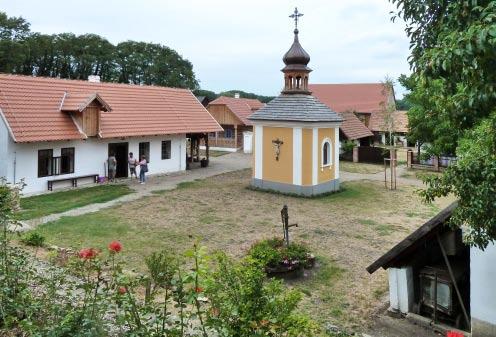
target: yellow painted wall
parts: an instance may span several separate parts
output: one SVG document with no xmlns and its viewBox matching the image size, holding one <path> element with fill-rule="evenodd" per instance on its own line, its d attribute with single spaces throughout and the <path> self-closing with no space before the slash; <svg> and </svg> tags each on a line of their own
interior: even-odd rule
<svg viewBox="0 0 496 337">
<path fill-rule="evenodd" d="M 293 128 L 286 128 L 270 127 L 264 126 L 263 131 L 263 180 L 291 184 L 293 183 Z M 276 162 L 274 146 L 272 141 L 277 139 L 278 138 L 284 142 L 280 148 L 279 160 Z"/>
<path fill-rule="evenodd" d="M 336 148 L 335 139 L 335 129 L 331 128 L 320 128 L 318 131 L 318 151 L 319 155 L 318 166 L 318 184 L 323 183 L 335 179 L 334 168 L 334 156 Z M 322 143 L 325 138 L 329 138 L 332 145 L 331 150 L 331 159 L 332 165 L 329 167 L 325 167 L 322 169 L 323 154 L 322 153 Z"/>
<path fill-rule="evenodd" d="M 313 129 L 302 129 L 302 186 L 308 186 L 312 185 L 312 170 L 313 164 L 312 155 L 312 151 Z"/>
</svg>

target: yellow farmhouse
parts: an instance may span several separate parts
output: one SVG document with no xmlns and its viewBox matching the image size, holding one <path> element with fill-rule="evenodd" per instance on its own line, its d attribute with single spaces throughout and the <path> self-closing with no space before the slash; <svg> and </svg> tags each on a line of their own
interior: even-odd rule
<svg viewBox="0 0 496 337">
<path fill-rule="evenodd" d="M 310 60 L 310 56 L 301 46 L 298 39 L 298 29 L 295 27 L 293 44 L 283 59 L 286 66 L 281 70 L 284 74 L 285 86 L 280 95 L 253 114 L 249 118 L 254 126 L 254 161 L 252 185 L 258 188 L 308 196 L 331 192 L 339 189 L 339 127 L 342 122 L 341 116 L 331 110 L 312 95 L 308 88 L 308 76 L 312 70 L 306 66 Z"/>
</svg>

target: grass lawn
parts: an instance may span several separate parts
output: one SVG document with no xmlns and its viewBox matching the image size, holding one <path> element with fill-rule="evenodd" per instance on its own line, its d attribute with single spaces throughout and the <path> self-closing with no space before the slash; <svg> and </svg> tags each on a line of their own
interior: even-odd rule
<svg viewBox="0 0 496 337">
<path fill-rule="evenodd" d="M 378 173 L 384 171 L 384 166 L 379 164 L 357 163 L 346 161 L 340 161 L 339 165 L 340 167 L 340 171 L 349 172 L 349 173 L 372 174 Z"/>
<path fill-rule="evenodd" d="M 60 213 L 72 209 L 95 203 L 102 203 L 133 192 L 128 186 L 122 185 L 100 185 L 102 186 L 91 187 L 51 193 L 29 197 L 21 198 L 21 210 L 19 219 L 24 220 L 36 218 L 56 213 Z"/>
<path fill-rule="evenodd" d="M 281 235 L 280 210 L 285 203 L 289 206 L 290 221 L 299 223 L 299 227 L 291 229 L 291 236 L 294 241 L 306 243 L 318 258 L 318 267 L 310 272 L 303 280 L 290 282 L 288 286 L 300 288 L 305 295 L 301 309 L 322 323 L 330 322 L 353 329 L 366 324 L 375 310 L 384 302 L 387 291 L 387 273 L 381 270 L 370 276 L 365 269 L 368 265 L 451 201 L 443 199 L 436 205 L 424 205 L 415 193 L 416 187 L 401 186 L 396 192 L 384 189 L 382 182 L 362 180 L 344 183 L 342 192 L 319 198 L 307 199 L 255 191 L 246 188 L 250 179 L 250 170 L 244 170 L 183 184 L 176 190 L 164 191 L 136 201 L 82 216 L 64 218 L 38 227 L 36 231 L 45 236 L 49 244 L 77 249 L 90 246 L 104 249 L 111 240 L 120 240 L 124 246 L 122 258 L 126 260 L 130 269 L 144 270 L 143 258 L 154 251 L 164 249 L 181 252 L 191 247 L 193 240 L 190 236 L 202 239 L 202 243 L 211 251 L 221 250 L 236 258 L 243 257 L 251 245 L 258 240 Z"/>
<path fill-rule="evenodd" d="M 440 172 L 436 172 L 427 170 L 417 169 L 406 169 L 401 176 L 403 178 L 412 178 L 421 180 L 423 177 L 430 176 L 434 175 L 435 176 L 439 176 L 443 174 Z"/>
</svg>

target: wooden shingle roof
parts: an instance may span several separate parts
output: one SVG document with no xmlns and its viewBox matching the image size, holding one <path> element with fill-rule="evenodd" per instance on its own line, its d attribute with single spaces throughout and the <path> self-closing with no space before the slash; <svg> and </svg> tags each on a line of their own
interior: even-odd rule
<svg viewBox="0 0 496 337">
<path fill-rule="evenodd" d="M 301 94 L 282 94 L 268 103 L 249 117 L 250 120 L 254 121 L 259 120 L 313 122 L 336 122 L 340 123 L 343 121 L 342 117 L 327 106 L 311 95 Z"/>
<path fill-rule="evenodd" d="M 371 274 L 380 268 L 388 269 L 390 267 L 394 265 L 395 261 L 400 260 L 403 256 L 412 252 L 422 243 L 437 233 L 440 228 L 442 228 L 450 217 L 459 203 L 455 202 L 440 212 L 412 233 L 369 266 L 367 267 L 367 271 Z"/>
</svg>

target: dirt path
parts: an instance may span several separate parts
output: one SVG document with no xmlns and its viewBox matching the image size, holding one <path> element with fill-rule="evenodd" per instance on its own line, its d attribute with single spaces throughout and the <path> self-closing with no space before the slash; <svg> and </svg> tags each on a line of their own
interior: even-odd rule
<svg viewBox="0 0 496 337">
<path fill-rule="evenodd" d="M 84 214 L 91 213 L 120 204 L 131 202 L 152 194 L 154 191 L 169 190 L 175 189 L 179 183 L 193 181 L 197 179 L 203 179 L 225 173 L 246 169 L 251 167 L 251 155 L 247 155 L 242 153 L 232 153 L 222 156 L 211 158 L 210 165 L 206 168 L 196 168 L 191 170 L 168 174 L 155 175 L 147 178 L 147 183 L 142 185 L 136 180 L 125 179 L 119 182 L 126 184 L 136 192 L 104 203 L 97 203 L 74 209 L 61 213 L 53 214 L 39 218 L 28 220 L 22 222 L 22 227 L 18 228 L 18 231 L 27 231 L 32 229 L 39 225 L 49 222 L 58 220 L 62 217 L 71 216 L 76 216 Z"/>
<path fill-rule="evenodd" d="M 148 177 L 147 183 L 143 185 L 139 184 L 136 180 L 121 180 L 120 183 L 128 184 L 135 192 L 104 203 L 97 203 L 74 209 L 62 213 L 52 214 L 39 218 L 28 220 L 23 222 L 23 226 L 18 229 L 20 231 L 27 231 L 32 229 L 41 224 L 57 220 L 62 217 L 71 216 L 76 216 L 94 212 L 120 204 L 134 201 L 146 196 L 150 195 L 155 191 L 175 189 L 179 183 L 193 181 L 197 179 L 203 179 L 225 173 L 251 168 L 252 160 L 252 156 L 241 153 L 232 153 L 212 158 L 209 167 L 205 168 L 197 168 L 192 170 L 179 172 L 170 174 L 156 175 Z M 363 180 L 384 181 L 384 176 L 383 172 L 371 174 L 353 173 L 341 171 L 341 182 Z M 403 185 L 422 186 L 422 182 L 416 179 L 400 178 L 406 167 L 399 166 L 397 172 L 397 185 Z"/>
</svg>

